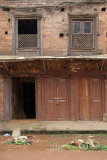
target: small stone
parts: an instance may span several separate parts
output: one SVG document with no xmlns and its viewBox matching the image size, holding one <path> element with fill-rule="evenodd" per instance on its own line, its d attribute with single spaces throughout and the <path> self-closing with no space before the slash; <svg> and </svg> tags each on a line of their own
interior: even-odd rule
<svg viewBox="0 0 107 160">
<path fill-rule="evenodd" d="M 19 137 L 21 133 L 21 132 L 18 128 L 17 130 L 13 130 L 12 135 L 12 137 Z"/>
</svg>

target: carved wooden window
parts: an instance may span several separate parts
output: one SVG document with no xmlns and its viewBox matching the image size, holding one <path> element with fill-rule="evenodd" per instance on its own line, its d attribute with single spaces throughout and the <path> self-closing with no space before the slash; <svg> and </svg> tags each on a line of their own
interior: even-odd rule
<svg viewBox="0 0 107 160">
<path fill-rule="evenodd" d="M 38 46 L 38 34 L 37 23 L 37 19 L 19 19 L 18 22 L 18 48 L 22 49 L 21 48 L 25 49 L 30 48 L 34 49 L 32 48 L 37 48 Z"/>
<path fill-rule="evenodd" d="M 96 17 L 98 16 L 94 15 L 70 15 L 69 18 L 69 55 L 91 55 L 96 53 L 97 49 L 97 32 Z"/>
<path fill-rule="evenodd" d="M 25 55 L 31 56 L 34 55 L 41 55 L 41 16 L 27 15 L 23 16 L 25 15 L 20 16 L 22 15 L 17 15 L 15 16 L 14 17 L 13 25 L 14 23 L 13 37 L 13 44 L 14 54 Z"/>
<path fill-rule="evenodd" d="M 74 48 L 91 49 L 93 46 L 93 36 L 92 25 L 92 21 L 73 21 L 73 27 L 72 42 L 72 47 Z"/>
</svg>

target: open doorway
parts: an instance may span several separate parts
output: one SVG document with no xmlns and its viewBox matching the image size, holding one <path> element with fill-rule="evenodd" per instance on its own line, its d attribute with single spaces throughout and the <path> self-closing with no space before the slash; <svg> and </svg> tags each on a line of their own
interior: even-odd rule
<svg viewBox="0 0 107 160">
<path fill-rule="evenodd" d="M 35 94 L 36 96 L 35 89 L 35 78 L 32 77 L 28 78 L 27 78 L 16 77 L 12 78 L 12 119 L 35 119 L 36 117 L 36 98 Z"/>
</svg>

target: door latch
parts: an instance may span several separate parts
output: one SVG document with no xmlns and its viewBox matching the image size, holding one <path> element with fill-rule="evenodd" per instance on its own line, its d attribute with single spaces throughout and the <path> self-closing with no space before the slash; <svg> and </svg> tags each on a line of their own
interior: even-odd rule
<svg viewBox="0 0 107 160">
<path fill-rule="evenodd" d="M 56 101 L 56 105 L 59 105 L 59 100 L 62 100 L 62 97 L 58 98 L 54 98 Z"/>
</svg>

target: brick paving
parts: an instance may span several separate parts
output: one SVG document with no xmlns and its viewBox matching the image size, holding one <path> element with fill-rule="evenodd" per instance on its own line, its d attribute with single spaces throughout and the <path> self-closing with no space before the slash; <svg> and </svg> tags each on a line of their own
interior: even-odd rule
<svg viewBox="0 0 107 160">
<path fill-rule="evenodd" d="M 60 147 L 64 144 L 68 144 L 73 140 L 83 139 L 84 141 L 86 140 L 88 135 L 87 134 L 83 135 L 77 134 L 62 134 L 52 135 L 40 134 L 38 135 L 27 135 L 28 137 L 28 141 L 31 141 L 32 143 L 32 145 L 21 145 L 9 144 L 9 143 L 12 139 L 12 137 L 11 136 L 7 137 L 4 137 L 2 134 L 0 137 L 0 152 L 12 152 L 16 151 L 21 152 L 27 151 L 25 152 L 37 151 L 35 152 L 46 151 L 46 152 L 49 151 L 49 152 L 58 151 L 60 152 L 65 151 Z M 94 137 L 97 142 L 101 144 L 107 144 L 107 134 L 103 135 L 97 134 L 99 135 L 95 135 L 95 137 Z M 74 151 L 76 152 L 80 152 L 80 150 L 76 150 L 78 151 Z M 92 152 L 94 151 L 90 151 L 88 152 Z M 99 151 L 97 152 L 101 152 L 103 151 Z M 74 152 L 73 149 L 72 151 Z"/>
</svg>

